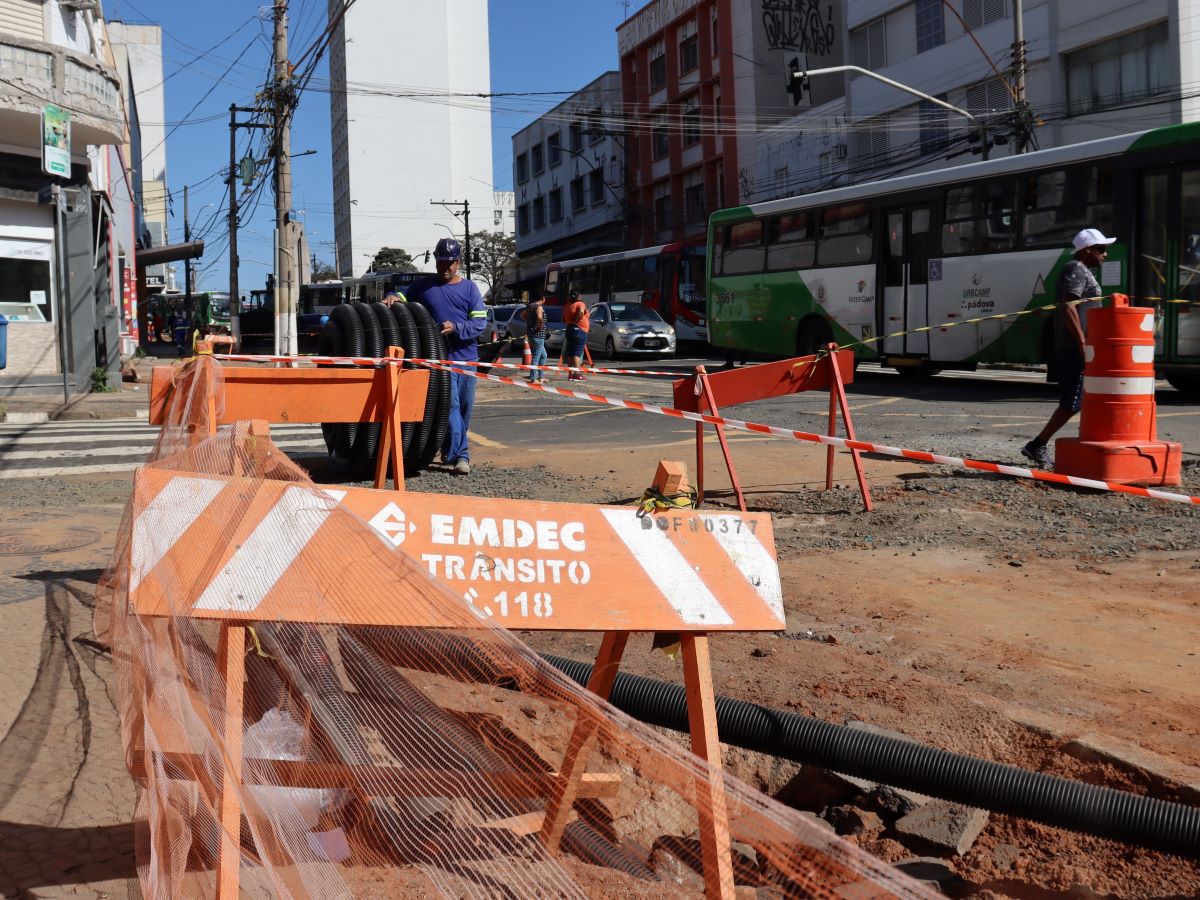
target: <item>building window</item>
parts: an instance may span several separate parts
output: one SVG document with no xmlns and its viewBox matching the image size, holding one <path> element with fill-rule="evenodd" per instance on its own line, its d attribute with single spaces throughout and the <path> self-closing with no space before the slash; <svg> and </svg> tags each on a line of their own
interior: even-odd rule
<svg viewBox="0 0 1200 900">
<path fill-rule="evenodd" d="M 604 183 L 602 170 L 595 170 L 588 174 L 590 202 L 593 206 L 598 205 L 604 202 Z"/>
<path fill-rule="evenodd" d="M 545 198 L 542 196 L 537 196 L 533 203 L 533 228 L 538 229 L 545 227 L 546 223 L 546 217 Z"/>
<path fill-rule="evenodd" d="M 1078 115 L 1108 108 L 1166 93 L 1171 89 L 1168 24 L 1163 22 L 1150 28 L 1104 42 L 1066 55 L 1066 64 L 1070 115 Z"/>
<path fill-rule="evenodd" d="M 680 102 L 680 114 L 683 146 L 687 147 L 699 143 L 701 136 L 701 120 L 699 98 L 699 94 L 694 94 Z"/>
<path fill-rule="evenodd" d="M 718 17 L 718 7 L 715 3 L 711 8 L 711 23 L 712 55 L 715 59 L 719 54 L 719 40 Z"/>
<path fill-rule="evenodd" d="M 920 134 L 920 146 L 922 155 L 939 153 L 946 148 L 948 141 L 948 121 L 947 110 L 923 99 L 918 104 L 918 115 Z M 945 94 L 937 98 L 945 101 Z"/>
<path fill-rule="evenodd" d="M 590 144 L 594 145 L 600 142 L 605 136 L 605 125 L 601 111 L 598 109 L 588 115 L 587 132 L 590 138 Z"/>
<path fill-rule="evenodd" d="M 3 298 L 10 322 L 22 316 L 25 321 L 48 322 L 53 321 L 52 285 L 51 274 L 52 248 L 50 242 L 5 238 L 0 241 L 0 298 Z"/>
<path fill-rule="evenodd" d="M 1008 0 L 963 0 L 963 19 L 967 28 L 976 29 L 1007 17 L 1007 9 L 1010 4 Z"/>
<path fill-rule="evenodd" d="M 549 192 L 550 210 L 549 214 L 551 222 L 558 222 L 562 220 L 563 216 L 563 212 L 562 193 L 561 188 L 555 188 Z"/>
<path fill-rule="evenodd" d="M 685 74 L 698 68 L 699 62 L 699 53 L 697 23 L 696 19 L 691 19 L 680 28 L 679 35 L 680 75 Z"/>
<path fill-rule="evenodd" d="M 852 64 L 871 71 L 876 71 L 887 66 L 885 17 L 881 17 L 850 31 Z"/>
<path fill-rule="evenodd" d="M 578 152 L 582 150 L 583 146 L 583 128 L 580 123 L 576 122 L 570 124 L 568 146 L 571 152 Z"/>
<path fill-rule="evenodd" d="M 970 86 L 966 90 L 963 108 L 974 115 L 986 114 L 1009 109 L 1012 98 L 1007 86 L 1001 79 L 994 78 Z"/>
<path fill-rule="evenodd" d="M 556 131 L 547 137 L 547 143 L 549 162 L 550 167 L 558 166 L 562 160 L 562 153 L 560 132 Z"/>
<path fill-rule="evenodd" d="M 666 60 L 664 43 L 660 40 L 654 43 L 648 51 L 649 63 L 650 89 L 652 93 L 662 89 L 666 86 Z"/>
<path fill-rule="evenodd" d="M 873 166 L 881 165 L 886 162 L 888 155 L 889 142 L 888 133 L 888 119 L 885 115 L 864 121 L 857 129 L 855 133 L 855 154 L 859 162 L 864 165 Z"/>
<path fill-rule="evenodd" d="M 529 176 L 528 161 L 528 153 L 519 153 L 516 158 L 516 177 L 517 183 L 522 184 L 526 182 Z"/>
<path fill-rule="evenodd" d="M 707 219 L 704 178 L 702 169 L 696 169 L 686 173 L 683 177 L 684 206 L 685 220 L 687 226 L 701 226 L 705 224 Z"/>
<path fill-rule="evenodd" d="M 529 204 L 525 203 L 520 205 L 517 210 L 517 229 L 519 234 L 524 235 L 528 233 L 530 229 L 530 213 Z"/>
<path fill-rule="evenodd" d="M 657 160 L 666 157 L 669 151 L 669 138 L 666 118 L 660 114 L 654 120 L 651 133 L 652 153 L 652 159 Z"/>
<path fill-rule="evenodd" d="M 921 53 L 944 44 L 945 40 L 944 31 L 944 17 L 942 0 L 915 0 L 917 53 Z"/>
<path fill-rule="evenodd" d="M 544 171 L 545 167 L 543 146 L 540 141 L 531 148 L 532 172 L 535 176 Z"/>
<path fill-rule="evenodd" d="M 494 209 L 494 227 L 498 228 L 502 225 L 503 221 L 503 209 Z"/>
<path fill-rule="evenodd" d="M 664 241 L 670 237 L 672 229 L 672 216 L 670 182 L 664 181 L 655 185 L 653 189 L 653 200 L 654 226 L 657 238 Z"/>
<path fill-rule="evenodd" d="M 572 211 L 577 213 L 585 209 L 586 204 L 585 193 L 584 177 L 580 176 L 572 180 L 570 184 L 571 205 Z"/>
</svg>

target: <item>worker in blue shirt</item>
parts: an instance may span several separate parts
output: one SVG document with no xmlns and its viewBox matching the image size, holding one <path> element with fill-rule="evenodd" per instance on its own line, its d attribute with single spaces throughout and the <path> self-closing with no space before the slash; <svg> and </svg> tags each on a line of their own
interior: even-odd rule
<svg viewBox="0 0 1200 900">
<path fill-rule="evenodd" d="M 450 362 L 478 362 L 476 339 L 486 328 L 486 312 L 482 296 L 475 283 L 460 276 L 459 271 L 462 252 L 460 243 L 452 238 L 442 238 L 438 243 L 434 252 L 437 273 L 412 285 L 407 293 L 407 300 L 423 302 L 441 326 Z M 467 371 L 457 371 L 450 375 L 451 392 L 448 428 L 441 450 L 442 462 L 450 466 L 455 474 L 469 475 L 471 471 L 467 438 L 475 397 L 474 367 L 465 367 Z"/>
</svg>

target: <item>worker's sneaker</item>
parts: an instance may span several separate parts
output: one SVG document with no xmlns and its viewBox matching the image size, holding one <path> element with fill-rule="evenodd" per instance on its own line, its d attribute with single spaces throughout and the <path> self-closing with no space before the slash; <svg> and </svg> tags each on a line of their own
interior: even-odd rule
<svg viewBox="0 0 1200 900">
<path fill-rule="evenodd" d="M 452 468 L 452 472 L 457 475 L 470 475 L 471 469 L 468 459 L 460 458 L 455 461 Z"/>
<path fill-rule="evenodd" d="M 1052 463 L 1047 445 L 1043 444 L 1037 444 L 1033 441 L 1029 441 L 1021 450 L 1022 455 L 1033 462 L 1039 469 L 1050 470 Z"/>
</svg>

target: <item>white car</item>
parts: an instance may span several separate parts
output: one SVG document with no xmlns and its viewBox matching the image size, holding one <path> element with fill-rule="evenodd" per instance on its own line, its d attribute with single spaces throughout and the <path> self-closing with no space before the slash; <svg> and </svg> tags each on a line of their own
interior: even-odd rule
<svg viewBox="0 0 1200 900">
<path fill-rule="evenodd" d="M 598 303 L 590 309 L 590 328 L 586 342 L 594 355 L 602 352 L 607 359 L 615 360 L 623 356 L 657 355 L 669 357 L 674 356 L 676 349 L 676 337 L 674 328 L 665 322 L 655 310 L 639 303 L 625 302 Z"/>
</svg>

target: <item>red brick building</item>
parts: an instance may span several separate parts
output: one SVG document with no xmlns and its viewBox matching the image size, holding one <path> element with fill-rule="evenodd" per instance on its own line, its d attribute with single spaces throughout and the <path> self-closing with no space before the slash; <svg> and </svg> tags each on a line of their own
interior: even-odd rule
<svg viewBox="0 0 1200 900">
<path fill-rule="evenodd" d="M 734 71 L 731 4 L 726 0 L 654 0 L 617 29 L 626 141 L 627 198 L 631 248 L 703 236 L 710 211 L 737 203 L 738 150 L 735 129 L 726 126 L 733 121 Z"/>
</svg>

